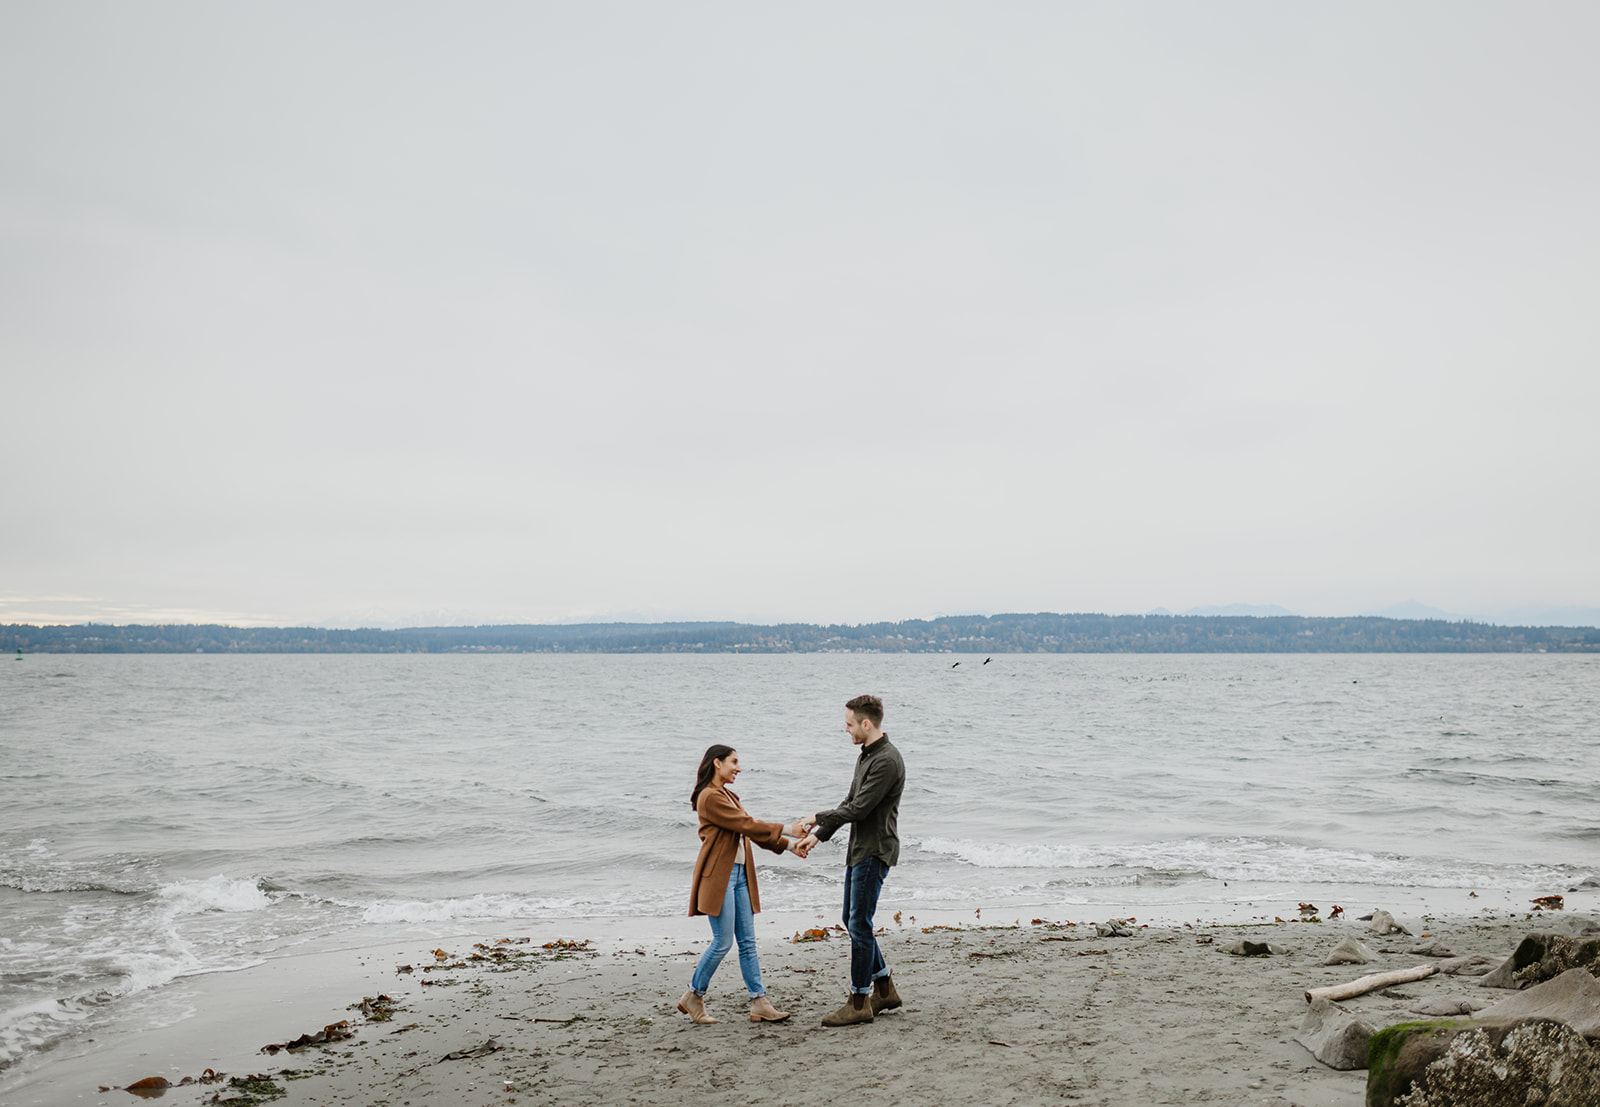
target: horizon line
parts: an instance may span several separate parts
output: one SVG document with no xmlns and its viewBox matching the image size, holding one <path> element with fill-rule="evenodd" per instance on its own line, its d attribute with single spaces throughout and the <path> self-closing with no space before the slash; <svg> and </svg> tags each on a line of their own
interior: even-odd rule
<svg viewBox="0 0 1600 1107">
<path fill-rule="evenodd" d="M 345 625 L 297 623 L 247 625 L 229 622 L 196 622 L 184 621 L 115 623 L 89 619 L 81 622 L 32 622 L 0 623 L 0 627 L 45 629 L 106 627 L 112 629 L 149 628 L 214 627 L 239 631 L 286 630 L 402 632 L 421 631 L 528 628 L 639 627 L 722 627 L 763 628 L 796 626 L 857 628 L 881 625 L 1027 617 L 1073 617 L 1212 620 L 1217 619 L 1264 621 L 1288 619 L 1321 621 L 1367 619 L 1404 623 L 1439 623 L 1525 629 L 1600 628 L 1596 623 L 1504 623 L 1468 616 L 1409 616 L 1378 614 L 1308 615 L 1288 611 L 1262 614 L 1243 612 L 1173 612 L 1162 610 L 1145 612 L 1065 611 L 1039 611 L 947 614 L 854 622 L 817 622 L 802 620 L 759 622 L 723 619 L 599 620 L 551 622 L 498 621 L 478 623 L 451 623 L 384 626 L 369 624 Z"/>
</svg>

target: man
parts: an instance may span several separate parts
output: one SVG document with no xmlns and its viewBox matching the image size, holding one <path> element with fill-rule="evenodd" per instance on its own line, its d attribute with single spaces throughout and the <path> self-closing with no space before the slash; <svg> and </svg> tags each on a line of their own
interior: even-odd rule
<svg viewBox="0 0 1600 1107">
<path fill-rule="evenodd" d="M 797 850 L 803 857 L 816 842 L 829 840 L 840 826 L 851 825 L 845 879 L 843 920 L 851 940 L 851 994 L 845 1005 L 821 1021 L 826 1028 L 871 1022 L 877 1013 L 902 1006 L 874 934 L 873 918 L 882 885 L 889 869 L 898 862 L 897 814 L 906 776 L 902 756 L 881 729 L 884 703 L 875 695 L 859 695 L 846 703 L 846 730 L 861 749 L 849 791 L 842 804 L 833 810 L 819 812 L 804 822 L 814 828 Z"/>
</svg>

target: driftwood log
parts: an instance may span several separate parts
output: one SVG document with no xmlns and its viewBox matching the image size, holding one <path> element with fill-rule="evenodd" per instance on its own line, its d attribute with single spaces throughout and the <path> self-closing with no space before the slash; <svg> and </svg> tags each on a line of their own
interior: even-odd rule
<svg viewBox="0 0 1600 1107">
<path fill-rule="evenodd" d="M 1422 964 L 1410 969 L 1396 970 L 1365 976 L 1345 984 L 1307 990 L 1304 994 L 1307 1004 L 1318 998 L 1325 998 L 1332 1001 L 1350 998 L 1388 986 L 1417 981 L 1435 974 L 1438 970 L 1437 964 Z"/>
</svg>

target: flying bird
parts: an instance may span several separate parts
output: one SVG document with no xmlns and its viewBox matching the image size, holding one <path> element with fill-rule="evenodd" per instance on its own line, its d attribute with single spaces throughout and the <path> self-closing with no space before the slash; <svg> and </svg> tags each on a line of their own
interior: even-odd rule
<svg viewBox="0 0 1600 1107">
<path fill-rule="evenodd" d="M 960 661 L 956 661 L 958 662 L 953 663 L 951 667 L 952 669 L 959 666 L 960 665 Z"/>
<path fill-rule="evenodd" d="M 985 665 L 989 664 L 992 659 L 991 657 L 986 657 L 982 664 Z"/>
</svg>

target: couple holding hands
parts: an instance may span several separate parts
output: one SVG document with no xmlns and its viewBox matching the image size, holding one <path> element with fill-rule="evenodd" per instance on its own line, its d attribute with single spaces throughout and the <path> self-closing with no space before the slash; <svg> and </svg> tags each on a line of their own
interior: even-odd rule
<svg viewBox="0 0 1600 1107">
<path fill-rule="evenodd" d="M 873 916 L 886 873 L 898 860 L 897 812 L 906 777 L 902 757 L 882 729 L 883 705 L 879 696 L 861 695 L 847 701 L 845 730 L 861 749 L 848 793 L 840 806 L 788 824 L 757 821 L 747 814 L 729 786 L 741 770 L 736 750 L 726 745 L 711 745 L 702 759 L 691 801 L 699 817 L 700 848 L 692 874 L 690 915 L 708 915 L 714 939 L 699 959 L 689 988 L 677 1008 L 702 1025 L 717 1022 L 706 1010 L 704 997 L 715 969 L 737 941 L 743 978 L 751 998 L 750 1021 L 781 1021 L 790 1015 L 773 1007 L 762 984 L 753 917 L 760 907 L 751 843 L 776 853 L 791 852 L 802 858 L 846 824 L 851 827 L 845 874 L 843 921 L 851 942 L 851 991 L 844 1005 L 821 1021 L 828 1028 L 871 1022 L 876 1013 L 902 1005 L 873 933 Z"/>
</svg>

